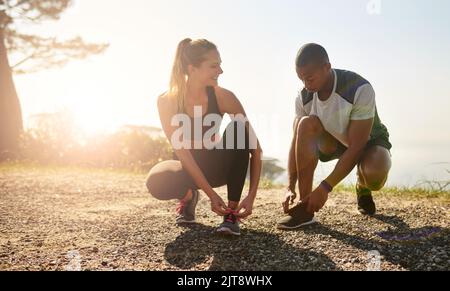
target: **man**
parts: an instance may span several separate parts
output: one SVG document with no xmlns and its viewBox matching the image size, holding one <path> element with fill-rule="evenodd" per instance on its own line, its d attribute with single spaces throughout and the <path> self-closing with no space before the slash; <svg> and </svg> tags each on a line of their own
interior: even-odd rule
<svg viewBox="0 0 450 291">
<path fill-rule="evenodd" d="M 358 209 L 362 214 L 373 215 L 376 209 L 372 196 L 372 191 L 378 191 L 385 185 L 391 165 L 391 160 L 389 136 L 387 129 L 381 122 L 376 109 L 375 93 L 369 82 L 357 74 L 349 71 L 332 69 L 326 50 L 318 44 L 306 44 L 299 51 L 296 60 L 296 69 L 298 77 L 304 84 L 304 88 L 296 99 L 296 117 L 294 123 L 294 132 L 289 157 L 289 195 L 283 204 L 288 215 L 277 224 L 280 229 L 292 229 L 314 223 L 314 213 L 319 211 L 325 204 L 333 188 L 341 181 L 357 166 L 357 174 L 358 178 L 356 186 Z M 313 191 L 312 187 L 314 172 L 319 161 L 326 162 L 339 158 L 336 166 L 330 175 Z M 289 210 L 289 203 L 293 203 L 296 196 L 295 186 L 298 180 L 301 203 Z"/>
</svg>

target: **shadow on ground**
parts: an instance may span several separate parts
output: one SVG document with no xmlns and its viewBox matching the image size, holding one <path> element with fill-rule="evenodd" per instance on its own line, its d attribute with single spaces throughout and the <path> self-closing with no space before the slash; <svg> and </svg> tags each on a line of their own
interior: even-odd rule
<svg viewBox="0 0 450 291">
<path fill-rule="evenodd" d="M 337 270 L 336 266 L 330 258 L 323 254 L 308 250 L 292 246 L 283 241 L 276 235 L 268 233 L 249 230 L 244 230 L 241 237 L 228 237 L 221 235 L 215 234 L 215 228 L 209 226 L 199 225 L 195 225 L 189 227 L 186 231 L 176 238 L 176 240 L 168 244 L 165 250 L 165 258 L 171 264 L 181 269 L 190 269 L 198 266 L 204 264 L 206 269 L 214 271 L 219 270 L 275 270 Z"/>
<path fill-rule="evenodd" d="M 345 233 L 320 224 L 303 230 L 305 234 L 319 234 L 331 237 L 345 244 L 367 252 L 374 251 L 378 251 L 381 256 L 381 260 L 389 262 L 395 265 L 399 265 L 405 269 L 410 270 L 423 270 L 425 266 L 433 266 L 434 263 L 441 263 L 439 254 L 430 255 L 431 248 L 436 247 L 449 250 L 448 241 L 450 232 L 448 228 L 429 226 L 418 228 L 412 228 L 400 218 L 396 216 L 389 216 L 381 214 L 377 214 L 372 217 L 391 226 L 388 231 L 374 233 L 377 239 L 368 239 L 358 236 Z"/>
</svg>

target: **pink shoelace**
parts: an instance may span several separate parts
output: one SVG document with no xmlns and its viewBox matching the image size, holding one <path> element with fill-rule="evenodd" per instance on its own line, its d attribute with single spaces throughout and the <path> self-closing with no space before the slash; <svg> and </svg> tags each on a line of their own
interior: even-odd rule
<svg viewBox="0 0 450 291">
<path fill-rule="evenodd" d="M 227 212 L 225 221 L 232 223 L 235 223 L 235 221 L 233 221 L 233 215 L 235 218 L 237 222 L 243 223 L 241 218 L 237 216 L 235 216 L 239 213 L 235 210 L 230 208 L 227 208 L 226 212 Z"/>
<path fill-rule="evenodd" d="M 186 206 L 186 203 L 188 203 L 184 200 L 180 200 L 178 205 L 176 209 L 177 214 L 181 215 L 183 211 L 183 210 Z"/>
</svg>

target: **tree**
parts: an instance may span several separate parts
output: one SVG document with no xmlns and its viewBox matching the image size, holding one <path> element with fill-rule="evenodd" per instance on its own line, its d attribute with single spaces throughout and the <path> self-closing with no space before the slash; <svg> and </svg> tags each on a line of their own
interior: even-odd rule
<svg viewBox="0 0 450 291">
<path fill-rule="evenodd" d="M 269 180 L 273 182 L 274 181 L 286 170 L 276 164 L 280 163 L 278 159 L 268 158 L 267 157 L 263 159 L 261 176 L 264 178 Z"/>
<path fill-rule="evenodd" d="M 23 33 L 19 32 L 19 27 L 24 27 L 28 25 L 36 25 L 48 20 L 58 20 L 63 12 L 70 6 L 72 0 L 0 0 L 0 161 L 8 157 L 18 149 L 18 142 L 23 129 L 23 122 L 21 108 L 13 78 L 13 73 L 20 74 L 36 72 L 42 70 L 62 66 L 71 60 L 78 59 L 83 59 L 90 55 L 99 54 L 105 51 L 108 46 L 107 44 L 100 44 L 86 43 L 79 37 L 62 41 L 54 37 L 47 37 Z M 12 53 L 19 59 L 17 63 L 11 65 L 8 56 Z"/>
</svg>

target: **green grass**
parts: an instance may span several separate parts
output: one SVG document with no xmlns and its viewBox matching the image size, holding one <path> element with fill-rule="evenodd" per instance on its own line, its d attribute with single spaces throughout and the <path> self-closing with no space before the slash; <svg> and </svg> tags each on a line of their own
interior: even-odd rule
<svg viewBox="0 0 450 291">
<path fill-rule="evenodd" d="M 51 172 L 72 171 L 80 173 L 112 173 L 116 174 L 137 175 L 145 175 L 146 173 L 142 171 L 133 171 L 128 169 L 124 169 L 107 167 L 103 168 L 93 167 L 87 167 L 64 165 L 43 165 L 36 162 L 24 162 L 11 161 L 7 162 L 0 162 L 0 173 L 11 171 L 24 171 L 37 170 L 47 172 L 50 174 Z"/>
<path fill-rule="evenodd" d="M 437 187 L 430 183 L 429 187 L 411 186 L 413 187 L 403 186 L 400 187 L 396 186 L 392 186 L 386 187 L 375 193 L 375 195 L 388 195 L 397 197 L 406 196 L 410 198 L 415 198 L 419 199 L 423 198 L 436 199 L 442 200 L 450 203 L 450 190 L 441 189 L 441 187 Z M 339 184 L 334 190 L 334 192 L 355 192 L 355 185 L 343 184 Z"/>
<path fill-rule="evenodd" d="M 128 175 L 145 175 L 146 173 L 139 171 L 132 171 L 127 169 L 107 168 L 93 168 L 73 166 L 49 165 L 43 165 L 31 162 L 0 162 L 0 173 L 5 173 L 11 171 L 28 171 L 37 170 L 46 172 L 50 174 L 53 172 L 68 171 L 72 171 L 82 173 L 106 173 Z M 421 186 L 401 187 L 392 186 L 383 188 L 380 192 L 375 192 L 375 195 L 386 195 L 399 197 L 404 196 L 411 198 L 423 199 L 423 198 L 443 200 L 445 202 L 450 202 L 450 190 L 446 187 L 442 187 L 444 184 L 431 181 L 425 181 L 420 184 L 428 187 Z M 275 189 L 284 190 L 286 186 L 263 178 L 260 182 L 259 189 Z M 343 192 L 355 192 L 355 185 L 347 184 L 340 184 L 332 191 L 336 193 Z M 245 185 L 248 189 L 248 180 Z"/>
</svg>

